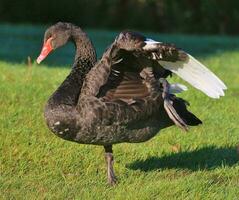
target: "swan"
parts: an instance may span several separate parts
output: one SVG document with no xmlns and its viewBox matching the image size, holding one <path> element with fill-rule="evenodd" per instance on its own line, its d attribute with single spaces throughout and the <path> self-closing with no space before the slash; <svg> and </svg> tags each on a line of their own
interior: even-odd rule
<svg viewBox="0 0 239 200">
<path fill-rule="evenodd" d="M 171 44 L 168 44 L 150 39 L 139 33 L 130 31 L 124 31 L 119 34 L 103 54 L 101 59 L 97 60 L 95 48 L 86 33 L 79 27 L 71 23 L 59 22 L 49 28 L 45 32 L 43 46 L 40 54 L 37 60 L 38 64 L 44 60 L 49 53 L 64 45 L 69 41 L 73 42 L 76 48 L 75 59 L 71 71 L 62 83 L 50 97 L 45 106 L 44 116 L 48 127 L 54 134 L 63 139 L 83 144 L 102 145 L 105 150 L 105 158 L 107 166 L 107 173 L 108 183 L 113 186 L 117 181 L 113 168 L 113 154 L 112 145 L 125 142 L 132 143 L 144 142 L 155 136 L 160 130 L 170 126 L 176 125 L 187 132 L 189 126 L 196 126 L 203 122 L 187 110 L 188 103 L 174 94 L 187 90 L 187 87 L 179 83 L 171 84 L 165 79 L 173 73 L 179 76 L 197 89 L 201 91 L 211 98 L 217 98 L 224 96 L 225 84 L 213 73 L 193 57 L 184 51 Z"/>
</svg>

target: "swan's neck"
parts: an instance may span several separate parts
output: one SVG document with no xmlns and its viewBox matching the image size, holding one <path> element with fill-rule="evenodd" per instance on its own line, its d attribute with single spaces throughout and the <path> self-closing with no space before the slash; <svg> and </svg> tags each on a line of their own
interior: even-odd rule
<svg viewBox="0 0 239 200">
<path fill-rule="evenodd" d="M 76 51 L 75 60 L 72 69 L 70 73 L 59 87 L 50 98 L 48 102 L 48 105 L 50 105 L 54 107 L 57 106 L 62 105 L 66 105 L 75 106 L 77 103 L 83 83 L 84 80 L 86 75 L 94 65 L 96 61 L 96 55 L 95 50 L 90 40 L 87 36 L 81 29 L 77 28 L 72 30 L 71 40 L 72 40 L 76 47 Z"/>
<path fill-rule="evenodd" d="M 79 59 L 74 65 L 70 73 L 63 82 L 53 94 L 50 98 L 48 102 L 50 104 L 53 106 L 58 106 L 63 104 L 66 105 L 75 106 L 77 103 L 80 93 L 82 85 L 86 75 L 92 67 L 92 63 L 88 60 L 83 59 Z"/>
<path fill-rule="evenodd" d="M 94 47 L 91 41 L 85 32 L 84 32 L 78 27 L 75 29 L 73 29 L 71 39 L 73 42 L 76 48 L 75 63 L 79 58 L 81 59 L 88 60 L 92 63 L 94 64 L 96 61 L 96 52 Z"/>
</svg>

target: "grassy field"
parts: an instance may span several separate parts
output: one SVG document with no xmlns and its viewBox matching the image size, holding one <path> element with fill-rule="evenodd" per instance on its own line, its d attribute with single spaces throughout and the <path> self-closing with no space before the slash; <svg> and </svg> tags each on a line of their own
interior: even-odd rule
<svg viewBox="0 0 239 200">
<path fill-rule="evenodd" d="M 239 141 L 239 100 L 238 82 L 239 78 L 239 38 L 219 37 L 206 36 L 202 37 L 192 36 L 147 34 L 156 39 L 175 43 L 191 53 L 208 66 L 223 80 L 229 88 L 226 92 L 226 96 L 219 100 L 210 99 L 198 91 L 189 86 L 190 90 L 180 95 L 191 102 L 190 109 L 205 123 L 201 126 L 193 128 L 186 134 L 176 127 L 172 127 L 161 131 L 158 135 L 148 142 L 139 144 L 120 144 L 114 146 L 115 162 L 115 170 L 119 179 L 119 184 L 115 187 L 109 187 L 106 183 L 106 171 L 102 147 L 83 145 L 64 141 L 54 136 L 46 127 L 43 116 L 43 107 L 49 96 L 63 80 L 69 72 L 69 67 L 59 67 L 70 65 L 74 52 L 71 45 L 63 48 L 49 57 L 47 64 L 38 66 L 34 62 L 31 68 L 24 64 L 28 55 L 35 59 L 40 50 L 44 27 L 0 25 L 0 40 L 1 44 L 0 55 L 0 149 L 0 199 L 125 199 L 239 199 L 239 165 L 236 147 Z M 92 38 L 100 55 L 116 34 L 115 32 L 89 30 L 89 34 Z M 170 82 L 177 81 L 184 82 L 175 77 Z"/>
</svg>

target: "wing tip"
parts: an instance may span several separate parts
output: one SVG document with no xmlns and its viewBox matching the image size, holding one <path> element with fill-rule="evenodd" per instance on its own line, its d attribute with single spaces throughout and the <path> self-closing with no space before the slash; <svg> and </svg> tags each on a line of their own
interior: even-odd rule
<svg viewBox="0 0 239 200">
<path fill-rule="evenodd" d="M 187 53 L 189 60 L 188 58 L 187 64 L 197 66 L 197 69 L 201 68 L 204 75 L 206 75 L 206 78 L 202 81 L 208 81 L 207 86 L 209 88 L 197 88 L 206 94 L 208 96 L 215 99 L 219 99 L 220 97 L 225 96 L 224 90 L 227 90 L 227 87 L 224 82 L 209 69 L 206 67 L 194 57 Z"/>
<path fill-rule="evenodd" d="M 209 93 L 204 93 L 211 98 L 216 99 L 220 99 L 220 98 L 225 96 L 225 93 L 223 89 L 219 92 L 221 93 L 218 92 L 213 94 Z"/>
</svg>

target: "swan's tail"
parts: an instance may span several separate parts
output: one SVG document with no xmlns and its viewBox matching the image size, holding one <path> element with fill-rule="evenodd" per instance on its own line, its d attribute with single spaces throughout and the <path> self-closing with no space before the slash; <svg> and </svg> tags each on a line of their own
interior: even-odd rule
<svg viewBox="0 0 239 200">
<path fill-rule="evenodd" d="M 184 130 L 188 131 L 188 126 L 194 126 L 198 125 L 202 123 L 203 122 L 199 119 L 193 114 L 187 110 L 187 105 L 189 105 L 189 103 L 183 99 L 179 98 L 172 94 L 173 91 L 180 92 L 181 92 L 187 89 L 186 86 L 179 84 L 169 84 L 166 79 L 161 78 L 159 80 L 162 85 L 163 91 L 162 90 L 162 95 L 164 102 L 164 108 L 167 113 L 169 117 L 175 124 L 176 125 Z"/>
<path fill-rule="evenodd" d="M 164 107 L 170 119 L 178 126 L 184 130 L 188 131 L 188 126 L 196 126 L 203 123 L 202 122 L 202 121 L 194 115 L 194 114 L 187 110 L 187 105 L 189 105 L 189 103 L 182 99 L 174 96 L 173 96 L 169 99 L 171 100 L 164 100 Z"/>
</svg>

